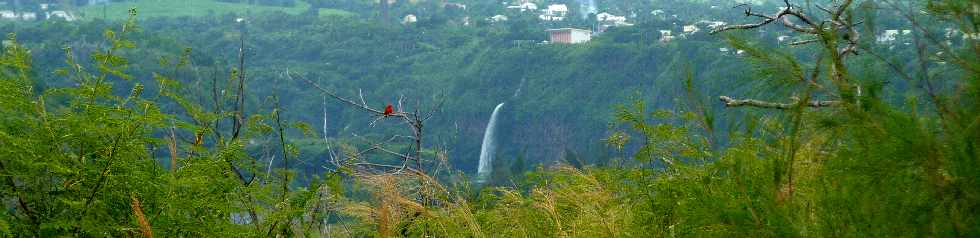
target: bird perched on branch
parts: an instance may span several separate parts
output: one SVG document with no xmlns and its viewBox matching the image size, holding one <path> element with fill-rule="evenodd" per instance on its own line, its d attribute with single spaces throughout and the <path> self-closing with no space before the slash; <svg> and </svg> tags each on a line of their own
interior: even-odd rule
<svg viewBox="0 0 980 238">
<path fill-rule="evenodd" d="M 390 104 L 388 104 L 385 108 L 384 113 L 383 113 L 385 117 L 390 116 L 393 112 L 393 106 Z"/>
</svg>

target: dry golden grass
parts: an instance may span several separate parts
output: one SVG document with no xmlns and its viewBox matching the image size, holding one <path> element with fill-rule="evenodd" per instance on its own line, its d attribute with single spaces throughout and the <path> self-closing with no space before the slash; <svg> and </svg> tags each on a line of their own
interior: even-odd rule
<svg viewBox="0 0 980 238">
<path fill-rule="evenodd" d="M 497 198 L 488 204 L 480 203 L 481 208 L 474 208 L 471 201 L 454 190 L 446 187 L 431 177 L 420 175 L 360 175 L 359 180 L 372 195 L 372 202 L 340 202 L 341 213 L 357 219 L 380 237 L 395 237 L 407 234 L 422 236 L 447 237 L 596 237 L 607 236 L 614 237 L 631 236 L 628 228 L 636 217 L 630 210 L 632 204 L 617 197 L 615 190 L 599 179 L 594 171 L 563 166 L 556 168 L 557 177 L 549 184 L 534 188 L 527 194 L 508 188 L 496 189 Z"/>
</svg>

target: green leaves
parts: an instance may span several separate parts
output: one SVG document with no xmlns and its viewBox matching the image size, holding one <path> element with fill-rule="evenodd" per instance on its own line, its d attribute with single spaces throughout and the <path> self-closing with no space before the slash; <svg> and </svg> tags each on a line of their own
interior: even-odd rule
<svg viewBox="0 0 980 238">
<path fill-rule="evenodd" d="M 689 133 L 689 127 L 697 123 L 692 117 L 692 113 L 685 113 L 681 115 L 676 115 L 672 112 L 667 110 L 657 110 L 646 115 L 645 104 L 639 100 L 635 100 L 631 107 L 620 106 L 614 125 L 622 125 L 631 128 L 633 133 L 638 133 L 642 139 L 639 143 L 639 148 L 634 156 L 636 160 L 646 162 L 653 160 L 662 161 L 671 164 L 678 159 L 705 159 L 710 153 L 709 141 L 704 137 Z M 616 131 L 606 139 L 606 143 L 622 150 L 629 142 L 632 136 L 627 131 Z M 670 122 L 683 122 L 681 126 L 674 125 Z"/>
<path fill-rule="evenodd" d="M 754 77 L 763 80 L 763 86 L 784 90 L 791 88 L 807 77 L 804 73 L 801 65 L 793 54 L 779 49 L 765 48 L 758 43 L 754 43 L 736 35 L 728 35 L 726 38 L 727 42 L 736 49 L 743 51 L 749 62 L 751 62 L 755 72 Z M 736 85 L 743 82 L 732 82 Z"/>
<path fill-rule="evenodd" d="M 123 38 L 136 27 L 129 21 L 120 32 L 106 31 L 104 36 L 112 43 L 108 49 L 93 52 L 91 60 L 98 73 L 94 75 L 82 68 L 70 48 L 66 48 L 68 69 L 58 70 L 58 75 L 76 80 L 77 87 L 47 89 L 40 97 L 33 94 L 29 55 L 12 37 L 0 60 L 0 139 L 0 173 L 9 176 L 0 182 L 0 192 L 19 205 L 0 219 L 0 233 L 42 236 L 88 236 L 97 235 L 124 236 L 134 226 L 129 199 L 132 194 L 139 194 L 146 219 L 156 234 L 166 236 L 210 236 L 243 234 L 243 227 L 232 224 L 229 215 L 243 210 L 253 212 L 262 204 L 275 204 L 262 193 L 272 194 L 268 188 L 276 182 L 253 183 L 245 180 L 258 174 L 263 169 L 256 165 L 246 144 L 252 138 L 246 137 L 227 142 L 204 144 L 204 133 L 219 129 L 211 127 L 212 122 L 234 114 L 211 112 L 184 98 L 185 94 L 178 81 L 162 74 L 153 74 L 159 90 L 155 98 L 144 98 L 146 85 L 136 82 L 125 96 L 113 95 L 114 80 L 129 80 L 133 77 L 125 72 L 130 62 L 119 52 L 135 48 L 135 43 Z M 174 142 L 176 167 L 169 174 L 158 163 L 158 148 Z M 282 214 L 282 222 L 302 215 L 302 206 L 269 207 L 268 214 Z M 251 118 L 256 129 L 254 136 L 269 134 L 273 131 L 267 123 L 269 116 L 257 115 Z M 296 204 L 305 204 L 308 190 L 283 195 Z M 190 64 L 188 48 L 175 65 L 175 71 Z M 162 132 L 176 131 L 173 142 L 159 138 Z M 285 152 L 294 157 L 299 151 L 294 145 L 285 145 Z M 181 105 L 186 111 L 160 110 L 171 104 Z M 292 124 L 309 134 L 311 130 L 303 124 Z M 288 169 L 279 172 L 291 178 L 294 172 Z M 180 120 L 189 117 L 193 123 Z M 254 229 L 253 234 L 265 234 Z"/>
</svg>

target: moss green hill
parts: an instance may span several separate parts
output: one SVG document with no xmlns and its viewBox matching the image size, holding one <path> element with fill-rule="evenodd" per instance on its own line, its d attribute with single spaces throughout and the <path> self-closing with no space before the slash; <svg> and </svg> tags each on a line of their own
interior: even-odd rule
<svg viewBox="0 0 980 238">
<path fill-rule="evenodd" d="M 137 8 L 139 18 L 191 16 L 202 16 L 211 13 L 220 15 L 227 13 L 242 13 L 249 12 L 256 13 L 276 11 L 281 11 L 290 14 L 299 14 L 307 11 L 310 7 L 308 3 L 301 1 L 297 1 L 295 6 L 290 7 L 270 6 L 221 2 L 213 0 L 139 0 L 135 1 L 111 3 L 107 5 L 95 5 L 83 7 L 77 10 L 85 19 L 107 18 L 117 20 L 121 20 L 127 17 L 127 11 L 132 8 Z M 333 9 L 319 9 L 320 16 L 333 15 L 349 15 L 354 13 L 341 10 Z M 181 4 L 173 4 L 178 1 Z"/>
</svg>

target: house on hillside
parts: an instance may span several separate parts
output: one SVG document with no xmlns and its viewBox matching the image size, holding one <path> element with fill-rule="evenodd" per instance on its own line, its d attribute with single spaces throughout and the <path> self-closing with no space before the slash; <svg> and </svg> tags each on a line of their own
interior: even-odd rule
<svg viewBox="0 0 980 238">
<path fill-rule="evenodd" d="M 683 26 L 683 32 L 686 34 L 692 34 L 696 33 L 701 30 L 695 25 L 687 25 Z"/>
<path fill-rule="evenodd" d="M 536 4 L 528 2 L 526 2 L 519 5 L 513 6 L 507 6 L 507 9 L 514 9 L 522 11 L 520 12 L 531 11 L 535 11 L 539 8 L 538 7 Z"/>
<path fill-rule="evenodd" d="M 722 47 L 724 48 L 719 48 L 719 51 L 721 55 L 734 55 L 739 56 L 744 54 L 746 52 L 743 50 L 737 50 L 737 49 L 733 51 L 733 50 L 726 47 Z"/>
<path fill-rule="evenodd" d="M 596 15 L 597 25 L 596 33 L 600 33 L 605 32 L 608 28 L 612 27 L 633 26 L 633 24 L 626 22 L 626 16 L 618 16 L 605 12 L 603 12 Z"/>
<path fill-rule="evenodd" d="M 5 20 L 15 20 L 19 19 L 19 16 L 15 12 L 7 10 L 2 10 L 4 11 L 0 11 L 0 18 L 4 19 Z"/>
<path fill-rule="evenodd" d="M 661 37 L 658 42 L 665 43 L 672 41 L 674 38 L 674 37 L 671 30 L 660 30 Z"/>
<path fill-rule="evenodd" d="M 568 7 L 564 4 L 554 4 L 547 6 L 549 7 L 543 10 L 545 14 L 553 16 L 564 17 L 567 15 L 568 11 Z"/>
<path fill-rule="evenodd" d="M 554 43 L 567 44 L 574 44 L 583 43 L 587 42 L 591 40 L 592 32 L 588 30 L 579 29 L 571 28 L 561 28 L 557 29 L 550 29 L 546 30 L 549 34 L 550 38 L 550 42 Z"/>
<path fill-rule="evenodd" d="M 721 27 L 726 25 L 727 23 L 723 21 L 713 21 L 701 20 L 703 21 L 699 21 L 694 25 L 702 25 L 706 27 L 708 29 L 713 30 Z"/>
<path fill-rule="evenodd" d="M 509 20 L 509 18 L 507 16 L 503 15 L 497 15 L 487 18 L 487 21 L 494 22 L 500 22 Z"/>
<path fill-rule="evenodd" d="M 64 20 L 69 22 L 74 21 L 78 19 L 77 17 L 65 11 L 59 11 L 61 10 L 57 11 L 46 12 L 46 18 L 47 20 L 51 20 L 53 18 L 60 18 Z"/>
<path fill-rule="evenodd" d="M 627 18 L 624 16 L 618 16 L 608 13 L 604 12 L 596 15 L 596 19 L 601 23 L 602 23 L 613 26 L 631 26 L 634 24 L 628 23 L 626 22 Z"/>
<path fill-rule="evenodd" d="M 551 4 L 546 9 L 542 10 L 543 13 L 538 17 L 541 19 L 547 21 L 563 21 L 567 15 L 568 11 L 569 11 L 567 5 L 563 4 Z"/>
<path fill-rule="evenodd" d="M 409 14 L 405 16 L 404 15 L 402 22 L 401 20 L 401 24 L 405 25 L 415 23 L 417 22 L 417 16 L 413 14 Z"/>
<path fill-rule="evenodd" d="M 881 34 L 876 37 L 876 42 L 881 43 L 887 43 L 892 42 L 896 40 L 899 33 L 899 31 L 897 30 L 886 30 Z"/>
</svg>

